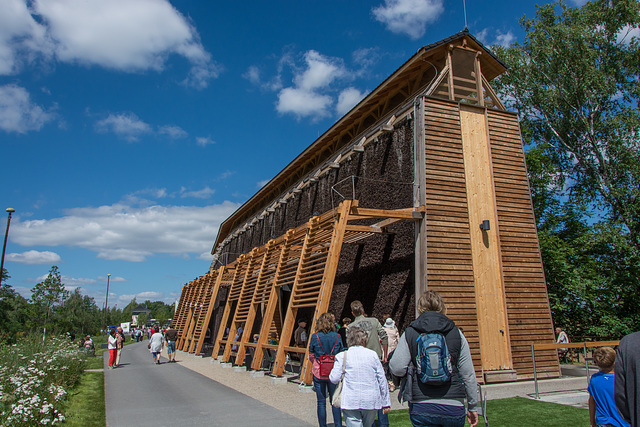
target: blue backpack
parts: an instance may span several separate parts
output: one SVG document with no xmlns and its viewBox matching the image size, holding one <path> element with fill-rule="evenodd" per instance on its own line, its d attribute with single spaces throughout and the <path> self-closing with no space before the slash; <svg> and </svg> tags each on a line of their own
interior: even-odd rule
<svg viewBox="0 0 640 427">
<path fill-rule="evenodd" d="M 450 381 L 452 372 L 451 361 L 451 356 L 448 349 L 444 335 L 438 332 L 431 332 L 429 333 L 422 333 L 417 339 L 416 369 L 419 380 L 423 383 L 431 385 L 441 385 Z"/>
</svg>

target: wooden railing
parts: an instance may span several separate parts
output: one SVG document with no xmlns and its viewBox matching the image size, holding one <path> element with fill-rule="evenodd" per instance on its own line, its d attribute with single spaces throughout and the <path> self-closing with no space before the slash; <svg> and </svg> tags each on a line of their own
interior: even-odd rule
<svg viewBox="0 0 640 427">
<path fill-rule="evenodd" d="M 535 391 L 536 399 L 539 399 L 539 393 L 535 357 L 535 351 L 538 350 L 566 349 L 577 348 L 582 348 L 584 351 L 584 357 L 586 372 L 586 376 L 587 386 L 588 386 L 590 377 L 589 374 L 589 368 L 587 354 L 587 348 L 602 347 L 608 346 L 613 347 L 618 346 L 620 341 L 604 341 L 584 342 L 562 343 L 547 343 L 531 344 L 532 358 L 534 375 Z"/>
</svg>

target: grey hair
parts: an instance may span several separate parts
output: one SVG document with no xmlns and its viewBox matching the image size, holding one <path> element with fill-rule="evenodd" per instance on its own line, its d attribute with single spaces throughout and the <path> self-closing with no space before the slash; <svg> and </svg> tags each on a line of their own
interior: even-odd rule
<svg viewBox="0 0 640 427">
<path fill-rule="evenodd" d="M 362 346 L 364 342 L 368 339 L 368 335 L 365 330 L 358 326 L 352 326 L 347 329 L 346 339 L 348 347 L 357 346 Z"/>
</svg>

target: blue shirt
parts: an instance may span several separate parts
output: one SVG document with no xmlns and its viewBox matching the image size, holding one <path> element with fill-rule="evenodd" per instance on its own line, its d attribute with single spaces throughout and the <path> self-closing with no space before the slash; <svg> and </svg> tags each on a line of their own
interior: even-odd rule
<svg viewBox="0 0 640 427">
<path fill-rule="evenodd" d="M 623 420 L 616 407 L 614 397 L 614 373 L 608 373 L 598 372 L 592 376 L 588 388 L 589 393 L 596 403 L 596 424 L 601 425 L 610 424 L 617 427 L 627 427 L 631 426 L 627 422 Z"/>
</svg>

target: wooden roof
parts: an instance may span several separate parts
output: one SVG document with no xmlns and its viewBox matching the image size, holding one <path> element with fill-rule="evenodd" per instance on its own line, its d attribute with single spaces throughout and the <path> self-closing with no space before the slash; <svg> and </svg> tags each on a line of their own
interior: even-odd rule
<svg viewBox="0 0 640 427">
<path fill-rule="evenodd" d="M 458 33 L 437 42 L 422 47 L 407 61 L 307 148 L 221 224 L 217 237 L 211 252 L 213 254 L 221 243 L 236 229 L 250 219 L 315 170 L 332 155 L 361 135 L 370 127 L 420 93 L 432 82 L 438 72 L 442 70 L 446 61 L 447 51 L 450 45 L 460 45 L 464 42 L 467 46 L 483 53 L 480 59 L 483 75 L 489 81 L 506 71 L 506 65 L 465 29 Z"/>
</svg>

